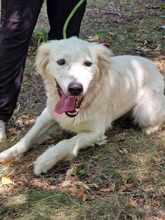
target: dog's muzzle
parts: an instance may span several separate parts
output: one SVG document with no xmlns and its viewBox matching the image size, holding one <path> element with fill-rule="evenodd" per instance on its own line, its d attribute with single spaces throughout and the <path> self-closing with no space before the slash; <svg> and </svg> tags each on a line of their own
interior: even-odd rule
<svg viewBox="0 0 165 220">
<path fill-rule="evenodd" d="M 61 114 L 64 113 L 69 117 L 74 117 L 78 115 L 79 111 L 83 98 L 83 97 L 81 94 L 83 93 L 83 89 L 82 85 L 76 82 L 73 82 L 69 84 L 68 89 L 68 94 L 70 95 L 66 95 L 61 88 L 57 82 L 56 82 L 58 94 L 59 94 L 59 100 L 56 105 L 55 107 L 55 111 L 57 114 Z"/>
</svg>

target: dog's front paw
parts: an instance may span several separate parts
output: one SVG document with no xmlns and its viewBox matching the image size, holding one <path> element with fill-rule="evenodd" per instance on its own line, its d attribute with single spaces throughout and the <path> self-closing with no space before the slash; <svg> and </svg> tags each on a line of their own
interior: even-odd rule
<svg viewBox="0 0 165 220">
<path fill-rule="evenodd" d="M 17 151 L 16 151 L 15 147 L 12 147 L 0 153 L 0 163 L 5 163 L 9 161 L 14 159 L 17 155 Z"/>
<path fill-rule="evenodd" d="M 21 142 L 19 142 L 13 146 L 6 150 L 0 153 L 0 163 L 5 163 L 16 158 L 17 157 L 23 154 L 27 149 L 27 147 L 25 143 L 20 141 Z"/>
<path fill-rule="evenodd" d="M 53 165 L 52 166 L 51 161 L 46 160 L 45 157 L 44 158 L 42 154 L 34 163 L 34 167 L 33 170 L 34 174 L 38 176 L 39 175 L 43 173 L 46 173 Z"/>
<path fill-rule="evenodd" d="M 34 174 L 36 175 L 40 175 L 41 173 L 45 173 L 50 169 L 58 162 L 64 160 L 69 160 L 73 158 L 74 156 L 74 155 L 71 150 L 71 148 L 66 144 L 65 146 L 65 142 L 61 142 L 56 145 L 51 147 L 46 151 L 39 157 L 37 159 L 34 163 Z"/>
</svg>

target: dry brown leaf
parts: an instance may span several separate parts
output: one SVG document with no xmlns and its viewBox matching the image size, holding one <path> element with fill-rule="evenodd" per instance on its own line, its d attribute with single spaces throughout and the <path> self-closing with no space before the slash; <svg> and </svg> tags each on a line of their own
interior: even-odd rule
<svg viewBox="0 0 165 220">
<path fill-rule="evenodd" d="M 10 136 L 17 135 L 17 131 L 16 128 L 10 128 L 9 127 L 8 132 L 10 135 Z"/>
<path fill-rule="evenodd" d="M 1 178 L 1 184 L 4 185 L 8 185 L 13 184 L 13 182 L 11 178 L 9 177 L 5 177 L 5 176 Z"/>
<path fill-rule="evenodd" d="M 78 181 L 73 178 L 70 180 L 66 180 L 62 183 L 60 187 L 61 191 L 69 193 L 73 196 L 75 196 L 77 198 L 82 199 L 80 200 L 85 201 L 87 199 L 87 195 L 89 188 L 86 184 L 81 182 L 82 181 Z"/>
<path fill-rule="evenodd" d="M 16 157 L 13 157 L 7 160 L 0 160 L 0 164 L 9 166 L 14 160 L 15 162 Z"/>
<path fill-rule="evenodd" d="M 114 192 L 114 186 L 109 186 L 106 188 L 102 188 L 98 191 L 103 192 Z"/>
</svg>

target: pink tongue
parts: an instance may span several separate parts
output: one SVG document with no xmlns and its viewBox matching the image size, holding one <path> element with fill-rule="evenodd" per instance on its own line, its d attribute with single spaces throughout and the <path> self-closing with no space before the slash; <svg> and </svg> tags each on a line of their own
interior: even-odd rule
<svg viewBox="0 0 165 220">
<path fill-rule="evenodd" d="M 75 110 L 76 98 L 77 97 L 71 96 L 65 96 L 63 93 L 60 97 L 60 99 L 57 103 L 55 107 L 55 112 L 59 114 L 61 114 L 65 112 L 71 112 Z"/>
</svg>

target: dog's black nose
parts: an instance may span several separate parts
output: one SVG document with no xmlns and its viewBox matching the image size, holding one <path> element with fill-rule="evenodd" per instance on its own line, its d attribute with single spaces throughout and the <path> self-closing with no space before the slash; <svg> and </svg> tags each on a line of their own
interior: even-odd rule
<svg viewBox="0 0 165 220">
<path fill-rule="evenodd" d="M 83 93 L 83 88 L 82 84 L 75 82 L 71 82 L 73 83 L 70 83 L 68 87 L 68 92 L 69 90 L 70 95 L 74 96 L 78 96 L 81 95 L 82 91 Z"/>
</svg>

